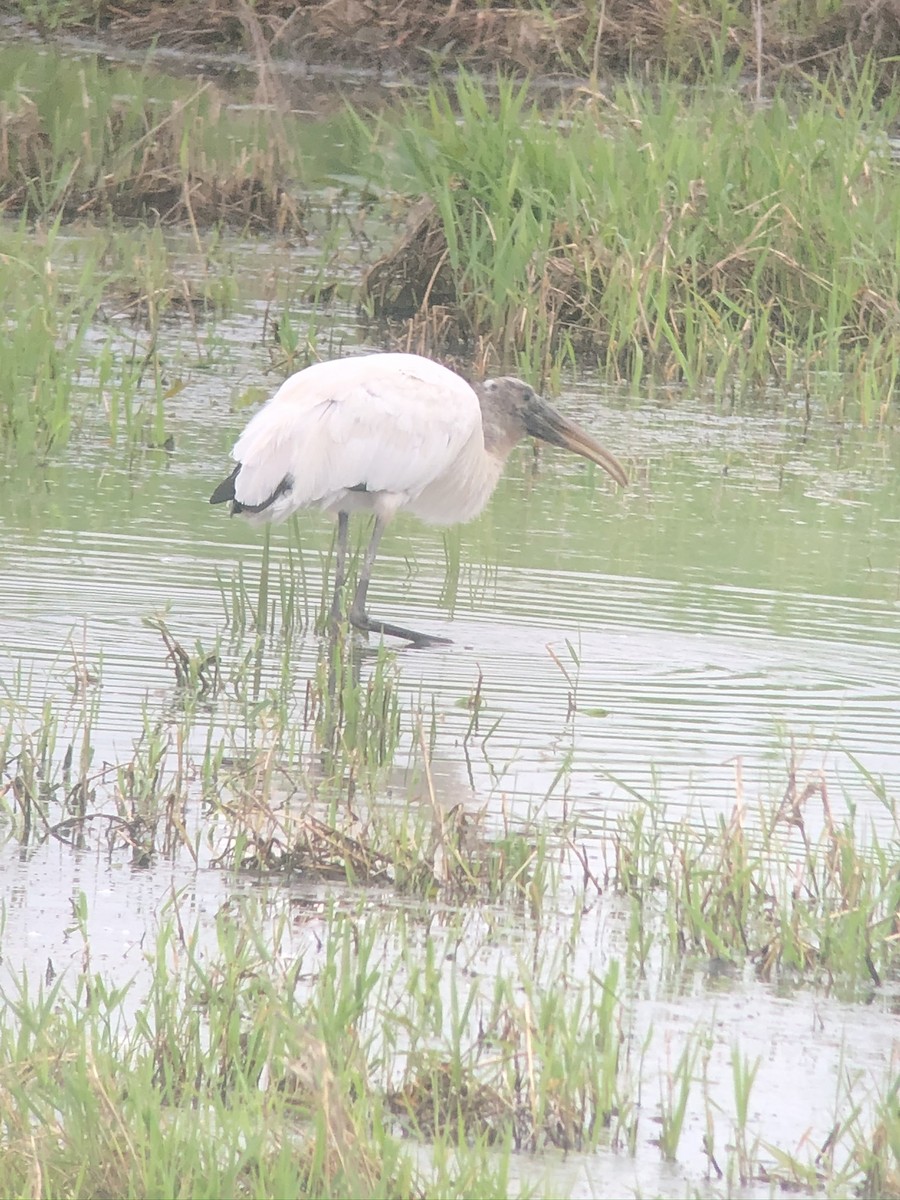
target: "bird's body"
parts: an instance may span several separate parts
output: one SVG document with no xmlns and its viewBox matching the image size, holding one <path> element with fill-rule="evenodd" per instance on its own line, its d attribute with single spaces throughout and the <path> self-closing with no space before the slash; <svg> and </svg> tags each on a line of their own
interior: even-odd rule
<svg viewBox="0 0 900 1200">
<path fill-rule="evenodd" d="M 251 519 L 278 521 L 307 506 L 333 512 L 366 510 L 388 520 L 402 507 L 432 524 L 449 524 L 472 519 L 486 503 L 502 470 L 503 460 L 485 456 L 481 410 L 477 394 L 460 376 L 431 360 L 408 354 L 379 354 L 316 364 L 290 377 L 253 418 L 234 447 L 233 456 L 240 465 L 233 498 Z M 273 494 L 286 478 L 293 483 L 273 499 Z"/>
<path fill-rule="evenodd" d="M 338 567 L 333 615 L 339 614 L 337 588 L 342 587 L 348 515 L 359 510 L 373 513 L 377 521 L 349 618 L 354 625 L 406 638 L 418 645 L 436 640 L 369 619 L 365 612 L 366 589 L 381 532 L 397 511 L 404 508 L 432 525 L 469 521 L 483 509 L 498 481 L 511 448 L 527 433 L 571 449 L 597 462 L 623 486 L 627 480 L 619 463 L 591 437 L 538 398 L 524 382 L 503 378 L 472 387 L 454 372 L 433 361 L 411 354 L 388 352 L 316 364 L 290 377 L 249 423 L 233 449 L 236 469 L 212 494 L 211 503 L 231 501 L 233 510 L 255 522 L 280 521 L 302 508 L 317 507 L 339 517 Z"/>
</svg>

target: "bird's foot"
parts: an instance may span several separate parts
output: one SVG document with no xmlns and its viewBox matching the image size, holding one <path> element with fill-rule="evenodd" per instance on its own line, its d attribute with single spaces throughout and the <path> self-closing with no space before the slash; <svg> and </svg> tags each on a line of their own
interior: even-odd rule
<svg viewBox="0 0 900 1200">
<path fill-rule="evenodd" d="M 411 648 L 419 649 L 452 644 L 452 640 L 447 638 L 419 633 L 390 623 L 372 619 L 366 613 L 360 614 L 351 612 L 350 621 L 354 628 L 367 633 L 375 633 L 404 640 L 410 643 Z"/>
</svg>

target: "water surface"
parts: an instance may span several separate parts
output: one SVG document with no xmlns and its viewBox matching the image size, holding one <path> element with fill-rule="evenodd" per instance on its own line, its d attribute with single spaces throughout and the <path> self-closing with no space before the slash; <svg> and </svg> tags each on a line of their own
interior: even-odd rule
<svg viewBox="0 0 900 1200">
<path fill-rule="evenodd" d="M 567 796 L 585 820 L 601 822 L 606 804 L 624 802 L 631 791 L 659 797 L 674 810 L 728 811 L 733 803 L 736 758 L 751 798 L 778 793 L 791 740 L 808 771 L 825 771 L 837 809 L 852 800 L 881 824 L 887 816 L 847 752 L 895 793 L 900 779 L 900 635 L 896 533 L 899 514 L 897 440 L 892 430 L 844 435 L 823 419 L 799 441 L 789 416 L 724 417 L 690 397 L 643 399 L 581 386 L 559 400 L 630 463 L 634 483 L 618 496 L 600 472 L 559 451 L 519 449 L 484 516 L 457 532 L 460 573 L 451 572 L 442 533 L 401 517 L 386 536 L 371 590 L 372 612 L 454 640 L 452 648 L 414 652 L 397 645 L 404 687 L 436 697 L 443 724 L 440 754 L 452 757 L 471 716 L 462 705 L 482 677 L 482 727 L 497 724 L 489 742 L 492 770 L 476 765 L 476 795 L 486 801 L 497 787 L 524 806 L 542 798 L 557 774 L 561 749 L 570 757 Z M 25 664 L 33 701 L 66 692 L 65 667 L 74 649 L 102 662 L 104 715 L 94 728 L 99 753 L 113 756 L 134 733 L 147 692 L 163 696 L 173 680 L 157 634 L 141 622 L 161 610 L 184 645 L 213 645 L 225 623 L 219 580 L 230 580 L 239 562 L 252 590 L 259 575 L 261 535 L 206 502 L 228 464 L 227 449 L 246 418 L 229 410 L 227 385 L 207 377 L 195 379 L 171 417 L 175 450 L 145 452 L 119 465 L 86 435 L 41 473 L 38 488 L 12 464 L 1 499 L 7 514 L 0 581 L 4 675 Z M 295 531 L 277 528 L 273 537 L 274 570 L 287 561 L 290 539 L 299 539 L 313 617 L 331 544 L 332 525 L 319 514 L 303 514 Z M 315 667 L 318 643 L 312 632 L 298 647 L 294 669 L 298 691 Z"/>
</svg>

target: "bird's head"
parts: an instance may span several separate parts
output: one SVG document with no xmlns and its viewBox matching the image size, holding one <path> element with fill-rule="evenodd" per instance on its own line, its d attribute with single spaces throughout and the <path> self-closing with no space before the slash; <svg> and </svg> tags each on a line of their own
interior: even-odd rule
<svg viewBox="0 0 900 1200">
<path fill-rule="evenodd" d="M 486 381 L 476 387 L 482 409 L 485 449 L 504 458 L 522 437 L 531 436 L 553 445 L 567 449 L 594 462 L 611 475 L 620 486 L 626 486 L 628 481 L 625 470 L 615 457 L 584 430 L 546 402 L 525 382 L 513 377 L 504 377 Z"/>
</svg>

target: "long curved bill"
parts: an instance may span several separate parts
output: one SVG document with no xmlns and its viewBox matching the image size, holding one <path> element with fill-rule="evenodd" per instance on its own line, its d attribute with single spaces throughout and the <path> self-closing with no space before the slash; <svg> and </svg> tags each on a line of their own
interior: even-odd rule
<svg viewBox="0 0 900 1200">
<path fill-rule="evenodd" d="M 526 430 L 529 434 L 550 444 L 567 449 L 594 462 L 604 470 L 622 487 L 628 486 L 628 477 L 623 467 L 613 454 L 591 437 L 587 432 L 542 400 L 538 400 L 528 407 L 525 417 Z"/>
</svg>

